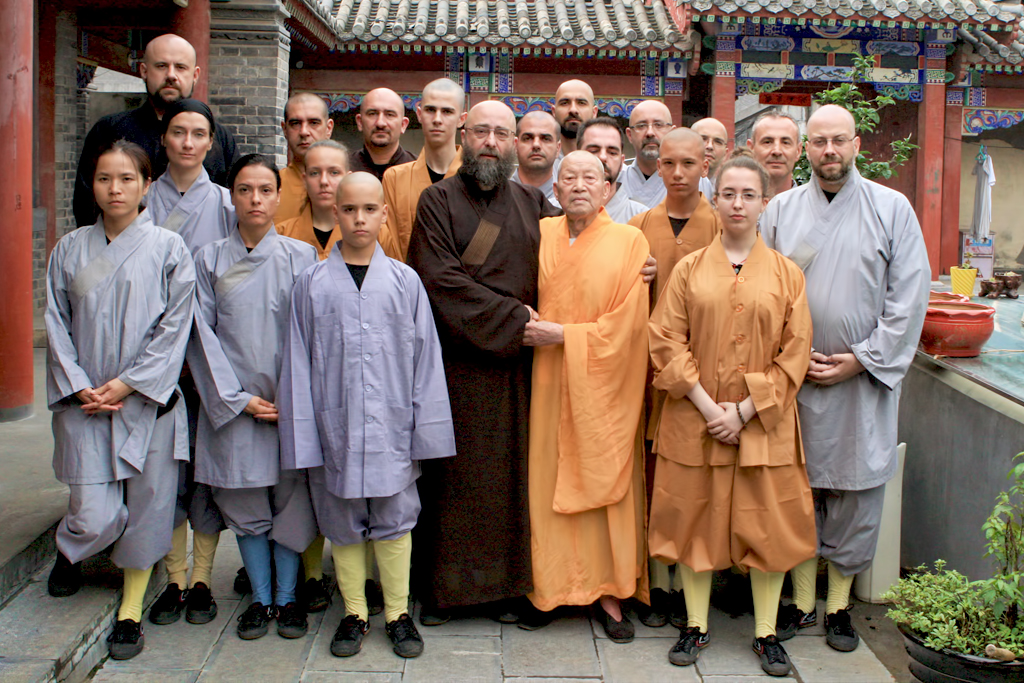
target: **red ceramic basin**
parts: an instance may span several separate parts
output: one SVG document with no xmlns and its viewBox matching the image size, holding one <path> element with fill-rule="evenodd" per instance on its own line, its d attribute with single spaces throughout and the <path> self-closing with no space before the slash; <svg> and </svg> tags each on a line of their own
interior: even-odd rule
<svg viewBox="0 0 1024 683">
<path fill-rule="evenodd" d="M 926 353 L 952 357 L 974 357 L 979 355 L 982 348 L 994 332 L 994 308 L 980 304 L 967 302 L 943 302 L 930 300 L 921 336 L 921 347 Z"/>
</svg>

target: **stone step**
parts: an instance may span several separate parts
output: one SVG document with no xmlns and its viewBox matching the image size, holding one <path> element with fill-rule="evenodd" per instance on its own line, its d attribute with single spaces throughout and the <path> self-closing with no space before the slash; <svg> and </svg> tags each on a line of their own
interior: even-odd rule
<svg viewBox="0 0 1024 683">
<path fill-rule="evenodd" d="M 56 553 L 55 538 L 56 523 L 55 523 L 25 548 L 0 564 L 0 606 L 4 605 L 26 586 L 41 569 L 52 562 Z"/>
</svg>

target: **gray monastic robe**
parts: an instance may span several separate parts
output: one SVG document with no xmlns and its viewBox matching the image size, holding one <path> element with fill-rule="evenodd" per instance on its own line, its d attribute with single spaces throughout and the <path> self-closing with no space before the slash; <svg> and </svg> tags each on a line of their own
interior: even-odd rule
<svg viewBox="0 0 1024 683">
<path fill-rule="evenodd" d="M 604 208 L 615 223 L 627 224 L 630 219 L 639 214 L 649 210 L 649 207 L 636 201 L 630 199 L 628 195 L 623 191 L 623 187 L 619 187 L 611 199 Z"/>
<path fill-rule="evenodd" d="M 414 270 L 386 256 L 378 244 L 360 289 L 346 266 L 339 244 L 327 258 L 302 273 L 293 290 L 287 344 L 279 388 L 281 459 L 284 470 L 324 466 L 325 488 L 339 498 L 384 498 L 403 491 L 420 476 L 420 460 L 449 457 L 455 454 L 455 439 L 440 347 L 427 293 Z"/>
<path fill-rule="evenodd" d="M 182 237 L 193 255 L 202 247 L 214 241 L 226 238 L 236 223 L 235 214 L 228 190 L 213 183 L 204 168 L 183 196 L 174 184 L 169 171 L 164 172 L 152 185 L 146 197 L 146 204 L 153 222 L 157 225 L 177 233 Z"/>
<path fill-rule="evenodd" d="M 765 243 L 793 260 L 804 271 L 814 330 L 813 347 L 824 355 L 853 352 L 866 371 L 840 384 L 825 387 L 806 381 L 797 397 L 809 480 L 813 488 L 861 490 L 877 487 L 892 478 L 897 465 L 897 413 L 901 382 L 914 358 L 927 306 L 930 283 L 930 268 L 923 236 L 912 206 L 901 193 L 862 178 L 855 169 L 830 204 L 816 180 L 774 197 L 759 220 Z"/>
<path fill-rule="evenodd" d="M 653 208 L 665 199 L 667 192 L 664 182 L 660 174 L 656 172 L 647 179 L 634 160 L 633 164 L 624 167 L 618 178 L 620 185 L 619 191 L 632 200 L 642 204 L 648 209 Z"/>
<path fill-rule="evenodd" d="M 552 175 L 543 185 L 537 188 L 543 192 L 547 200 L 556 208 L 561 208 L 554 191 L 554 183 L 556 179 L 556 168 L 553 168 Z M 518 168 L 509 179 L 522 185 L 527 185 L 520 178 Z"/>
<path fill-rule="evenodd" d="M 715 182 L 713 178 L 709 176 L 703 176 L 699 182 L 699 191 L 714 205 L 716 187 L 715 186 Z"/>
<path fill-rule="evenodd" d="M 316 250 L 308 244 L 279 236 L 273 227 L 249 254 L 237 228 L 226 238 L 207 245 L 196 254 L 197 288 L 195 326 L 187 357 L 202 403 L 198 426 L 194 480 L 220 488 L 255 488 L 278 484 L 280 471 L 278 428 L 275 423 L 260 421 L 243 411 L 254 395 L 275 403 L 294 281 L 303 270 L 317 262 Z"/>
<path fill-rule="evenodd" d="M 47 371 L 47 402 L 53 414 L 54 451 L 53 464 L 56 478 L 66 484 L 97 484 L 122 480 L 138 475 L 144 467 L 159 408 L 167 404 L 176 389 L 192 321 L 195 274 L 192 258 L 180 236 L 156 227 L 146 211 L 108 245 L 102 220 L 72 232 L 59 240 L 50 257 L 47 279 L 47 306 L 45 317 L 48 340 Z M 100 386 L 116 377 L 134 389 L 120 410 L 104 415 L 86 416 L 73 395 L 84 388 Z M 188 460 L 187 422 L 184 401 L 175 403 L 174 459 Z"/>
</svg>

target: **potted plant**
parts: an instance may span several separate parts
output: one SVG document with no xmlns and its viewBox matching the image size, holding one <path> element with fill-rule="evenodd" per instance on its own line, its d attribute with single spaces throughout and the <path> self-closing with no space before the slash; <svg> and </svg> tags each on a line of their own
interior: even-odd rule
<svg viewBox="0 0 1024 683">
<path fill-rule="evenodd" d="M 980 683 L 1024 680 L 1024 452 L 1014 457 L 1015 463 L 1008 476 L 1012 483 L 1009 490 L 998 494 L 992 513 L 982 527 L 987 540 L 985 556 L 993 558 L 997 568 L 993 578 L 972 582 L 955 570 L 946 569 L 943 560 L 936 561 L 933 572 L 924 567 L 901 579 L 882 597 L 894 603 L 888 614 L 903 633 L 913 675 L 925 683 L 944 683 L 967 681 Z"/>
<path fill-rule="evenodd" d="M 965 251 L 964 260 L 960 267 L 952 266 L 950 269 L 952 291 L 957 294 L 962 294 L 969 297 L 973 296 L 974 285 L 978 270 L 971 266 L 971 254 Z"/>
</svg>

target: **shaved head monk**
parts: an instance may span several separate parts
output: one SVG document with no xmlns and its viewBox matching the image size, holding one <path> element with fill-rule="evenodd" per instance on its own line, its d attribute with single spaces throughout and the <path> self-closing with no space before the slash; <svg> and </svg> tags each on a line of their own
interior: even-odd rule
<svg viewBox="0 0 1024 683">
<path fill-rule="evenodd" d="M 631 112 L 626 135 L 635 150 L 636 156 L 633 163 L 625 167 L 620 178 L 621 189 L 630 198 L 652 209 L 665 197 L 665 186 L 658 174 L 658 161 L 661 142 L 674 127 L 670 110 L 663 102 L 655 100 L 647 100 L 638 104 Z"/>
<path fill-rule="evenodd" d="M 543 111 L 533 111 L 525 114 L 518 122 L 517 131 L 516 151 L 518 160 L 518 168 L 512 176 L 513 181 L 540 188 L 547 199 L 557 206 L 553 188 L 554 176 L 553 170 L 561 149 L 559 125 L 552 115 Z"/>
<path fill-rule="evenodd" d="M 307 92 L 301 92 L 292 95 L 286 102 L 281 123 L 291 159 L 291 163 L 280 172 L 282 184 L 280 205 L 277 214 L 277 220 L 284 221 L 298 216 L 307 200 L 305 184 L 305 158 L 306 152 L 314 142 L 331 138 L 334 122 L 330 118 L 327 104 L 320 96 Z"/>
<path fill-rule="evenodd" d="M 727 129 L 721 122 L 716 119 L 709 117 L 698 121 L 691 126 L 692 130 L 701 136 L 705 144 L 705 158 L 710 162 L 700 189 L 707 197 L 712 197 L 714 193 L 715 176 L 721 163 L 725 160 L 728 149 L 729 138 Z"/>
<path fill-rule="evenodd" d="M 566 154 L 577 149 L 577 132 L 580 126 L 587 121 L 597 116 L 597 110 L 593 90 L 590 85 L 581 80 L 575 79 L 563 82 L 555 92 L 553 114 L 560 127 L 561 135 L 561 152 Z"/>
<path fill-rule="evenodd" d="M 377 88 L 367 93 L 362 99 L 359 112 L 356 116 L 357 129 L 362 133 L 363 146 L 352 153 L 349 164 L 352 172 L 369 172 L 381 180 L 387 168 L 416 160 L 416 155 L 401 147 L 401 136 L 407 129 L 410 120 L 405 116 L 405 105 L 401 96 L 389 88 Z"/>
</svg>

